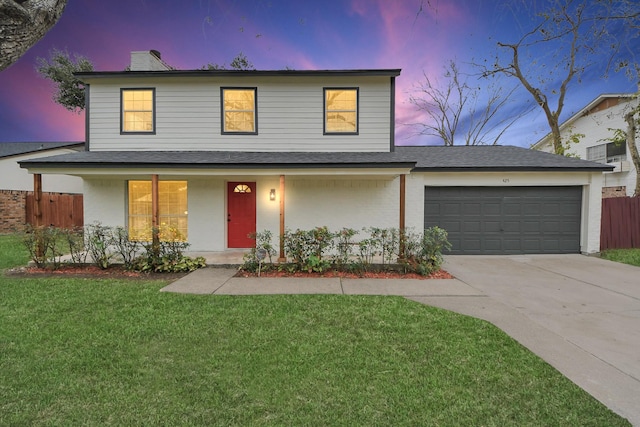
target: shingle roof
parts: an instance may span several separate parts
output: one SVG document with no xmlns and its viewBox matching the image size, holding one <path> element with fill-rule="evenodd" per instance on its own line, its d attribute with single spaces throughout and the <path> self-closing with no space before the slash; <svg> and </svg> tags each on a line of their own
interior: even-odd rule
<svg viewBox="0 0 640 427">
<path fill-rule="evenodd" d="M 72 147 L 83 145 L 85 142 L 0 142 L 0 158 L 48 150 L 60 148 L 74 148 Z"/>
<path fill-rule="evenodd" d="M 203 151 L 191 152 L 173 151 L 103 151 L 101 152 L 81 152 L 24 161 L 20 164 L 45 166 L 50 167 L 78 167 L 99 168 L 130 167 L 147 168 L 153 167 L 168 168 L 172 167 L 191 168 L 293 168 L 306 167 L 321 168 L 344 167 L 372 167 L 381 168 L 404 167 L 413 167 L 416 160 L 408 160 L 402 157 L 398 153 L 380 152 L 259 152 Z"/>
<path fill-rule="evenodd" d="M 21 165 L 29 167 L 71 168 L 201 168 L 219 169 L 242 168 L 264 169 L 289 168 L 384 168 L 407 167 L 417 171 L 584 171 L 612 170 L 612 166 L 513 146 L 456 146 L 448 147 L 421 146 L 419 147 L 397 147 L 395 152 L 257 152 L 203 151 L 194 152 L 122 151 L 80 152 L 29 160 L 21 161 Z"/>
<path fill-rule="evenodd" d="M 561 170 L 571 171 L 582 170 L 601 170 L 605 171 L 612 170 L 614 166 L 537 151 L 514 146 L 488 146 L 441 146 L 419 147 L 396 147 L 396 151 L 402 154 L 404 158 L 417 160 L 415 171 L 472 171 L 476 170 L 513 171 L 528 171 Z"/>
</svg>

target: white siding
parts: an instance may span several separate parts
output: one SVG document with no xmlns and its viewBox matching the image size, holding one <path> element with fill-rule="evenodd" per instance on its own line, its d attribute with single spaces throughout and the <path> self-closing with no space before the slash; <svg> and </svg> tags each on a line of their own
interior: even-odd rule
<svg viewBox="0 0 640 427">
<path fill-rule="evenodd" d="M 117 179 L 101 179 L 84 179 L 84 186 L 83 207 L 84 213 L 84 224 L 89 225 L 98 222 L 105 226 L 126 226 L 126 190 L 124 181 Z"/>
<path fill-rule="evenodd" d="M 359 231 L 364 227 L 398 228 L 399 224 L 399 178 L 392 179 L 316 179 L 312 177 L 302 178 L 287 177 L 286 186 L 286 221 L 287 227 L 293 230 L 298 229 L 309 229 L 320 226 L 326 226 L 331 230 L 336 231 L 344 227 L 355 229 Z"/>
<path fill-rule="evenodd" d="M 95 82 L 90 85 L 90 151 L 140 150 L 145 151 L 365 151 L 390 151 L 391 118 L 390 77 L 384 77 L 305 77 L 292 77 L 234 78 L 169 78 L 137 80 L 125 79 Z M 225 87 L 257 87 L 257 135 L 221 135 L 220 86 Z M 323 87 L 359 87 L 359 135 L 323 135 Z M 154 87 L 156 91 L 156 135 L 120 135 L 120 89 L 128 87 Z"/>
<path fill-rule="evenodd" d="M 622 101 L 617 105 L 576 118 L 573 122 L 563 125 L 561 136 L 566 139 L 571 134 L 580 134 L 584 135 L 577 144 L 571 144 L 566 153 L 588 161 L 587 148 L 608 143 L 605 139 L 613 137 L 613 133 L 610 129 L 626 129 L 626 124 L 624 120 L 624 114 L 638 101 Z M 627 148 L 627 160 L 629 164 L 629 170 L 625 172 L 605 172 L 602 187 L 608 187 L 626 186 L 627 196 L 632 196 L 635 188 L 636 178 L 636 171 Z M 542 151 L 554 152 L 550 137 L 537 148 Z"/>
<path fill-rule="evenodd" d="M 41 152 L 18 155 L 0 159 L 0 190 L 34 191 L 34 177 L 25 169 L 19 167 L 18 161 L 33 159 L 75 152 L 74 150 L 66 149 L 60 149 L 56 150 L 49 150 Z M 51 174 L 42 175 L 42 190 L 45 192 L 81 194 L 83 190 L 83 186 L 82 179 L 74 176 Z"/>
</svg>

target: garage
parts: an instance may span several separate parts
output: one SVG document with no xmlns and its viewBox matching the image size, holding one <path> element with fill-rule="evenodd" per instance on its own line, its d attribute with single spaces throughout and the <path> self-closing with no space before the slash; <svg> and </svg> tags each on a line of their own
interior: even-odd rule
<svg viewBox="0 0 640 427">
<path fill-rule="evenodd" d="M 525 254 L 580 253 L 582 186 L 509 187 L 425 186 L 424 227 L 439 226 L 447 231 L 452 245 L 451 254 Z"/>
</svg>

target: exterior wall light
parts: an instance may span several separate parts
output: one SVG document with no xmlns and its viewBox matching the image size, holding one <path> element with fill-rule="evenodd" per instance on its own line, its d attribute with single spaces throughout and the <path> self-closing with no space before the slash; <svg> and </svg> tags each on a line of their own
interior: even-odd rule
<svg viewBox="0 0 640 427">
<path fill-rule="evenodd" d="M 269 200 L 271 201 L 275 201 L 276 197 L 276 191 L 275 189 L 271 189 L 269 195 Z"/>
</svg>

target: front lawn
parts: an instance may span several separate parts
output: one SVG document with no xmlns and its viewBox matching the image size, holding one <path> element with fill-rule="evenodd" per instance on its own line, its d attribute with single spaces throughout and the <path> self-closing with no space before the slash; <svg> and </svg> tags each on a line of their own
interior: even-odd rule
<svg viewBox="0 0 640 427">
<path fill-rule="evenodd" d="M 609 260 L 619 262 L 636 266 L 640 266 L 640 251 L 639 247 L 634 249 L 612 249 L 601 252 L 601 258 Z"/>
<path fill-rule="evenodd" d="M 0 425 L 456 425 L 630 425 L 489 323 L 395 297 L 331 296 L 201 296 L 160 293 L 163 282 L 53 278 L 40 279 L 0 277 Z"/>
</svg>

